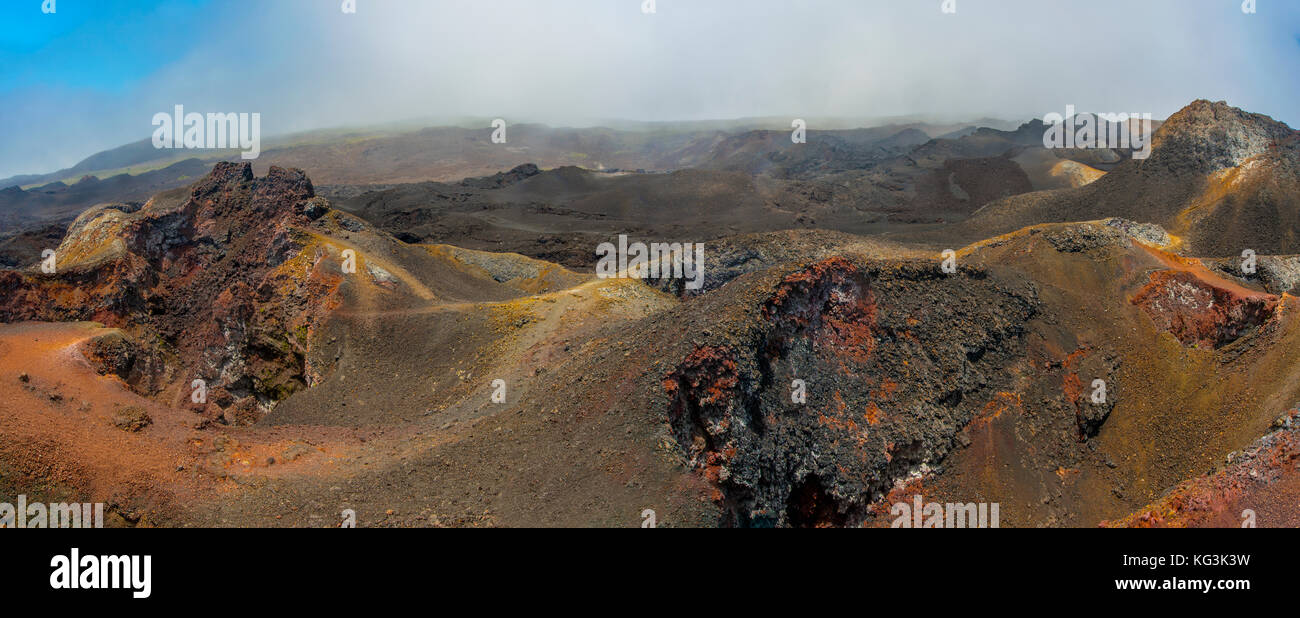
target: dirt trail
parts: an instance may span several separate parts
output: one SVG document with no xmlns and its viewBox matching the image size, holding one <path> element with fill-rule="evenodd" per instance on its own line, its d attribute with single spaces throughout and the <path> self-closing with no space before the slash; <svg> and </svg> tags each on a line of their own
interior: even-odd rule
<svg viewBox="0 0 1300 618">
<path fill-rule="evenodd" d="M 7 482 L 37 475 L 53 491 L 103 497 L 123 483 L 163 483 L 174 479 L 176 468 L 184 463 L 182 448 L 188 429 L 179 411 L 170 411 L 130 392 L 118 379 L 97 375 L 81 357 L 77 347 L 102 331 L 94 325 L 85 323 L 0 325 L 0 402 L 0 436 L 0 458 L 5 459 Z M 154 418 L 149 430 L 132 435 L 113 426 L 114 410 L 135 405 Z"/>
<path fill-rule="evenodd" d="M 1205 267 L 1201 260 L 1194 258 L 1186 258 L 1140 243 L 1134 243 L 1172 270 L 1187 272 L 1206 282 L 1246 298 L 1274 297 L 1265 292 L 1248 288 L 1235 281 L 1230 280 L 1216 273 Z"/>
<path fill-rule="evenodd" d="M 25 493 L 33 500 L 106 502 L 107 525 L 174 525 L 176 513 L 222 499 L 252 477 L 316 476 L 334 468 L 361 443 L 355 432 L 306 427 L 269 429 L 212 427 L 201 432 L 194 429 L 199 416 L 187 410 L 163 405 L 135 394 L 117 377 L 98 375 L 82 355 L 79 346 L 108 331 L 95 323 L 28 323 L 0 325 L 0 497 Z M 150 422 L 136 432 L 115 426 L 115 417 L 129 411 L 146 414 Z"/>
</svg>

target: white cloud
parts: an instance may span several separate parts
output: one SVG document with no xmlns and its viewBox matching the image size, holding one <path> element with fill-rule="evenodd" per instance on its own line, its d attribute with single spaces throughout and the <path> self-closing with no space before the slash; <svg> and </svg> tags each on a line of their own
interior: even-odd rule
<svg viewBox="0 0 1300 618">
<path fill-rule="evenodd" d="M 0 173 L 47 171 L 73 163 L 97 150 L 148 136 L 150 116 L 179 102 L 194 111 L 261 111 L 266 134 L 279 134 L 327 126 L 372 124 L 415 117 L 499 117 L 573 125 L 596 119 L 676 120 L 762 116 L 865 117 L 911 114 L 972 118 L 988 115 L 1028 119 L 1075 104 L 1081 110 L 1151 112 L 1162 118 L 1196 98 L 1228 99 L 1234 105 L 1295 122 L 1294 37 L 1300 9 L 1274 7 L 1281 15 L 1242 16 L 1234 3 L 1215 0 L 1040 2 L 1033 0 L 958 0 L 957 15 L 941 14 L 938 0 L 658 0 L 658 13 L 645 16 L 636 0 L 359 0 L 356 15 L 343 15 L 333 0 L 234 1 L 214 5 L 201 45 L 127 92 L 94 95 L 40 87 L 0 94 L 6 112 L 0 124 L 7 137 Z"/>
</svg>

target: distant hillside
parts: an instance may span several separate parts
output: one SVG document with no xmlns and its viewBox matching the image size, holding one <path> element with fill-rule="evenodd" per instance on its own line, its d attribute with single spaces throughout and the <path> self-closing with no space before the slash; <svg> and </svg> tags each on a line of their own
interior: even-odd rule
<svg viewBox="0 0 1300 618">
<path fill-rule="evenodd" d="M 1234 256 L 1249 248 L 1261 255 L 1300 253 L 1300 135 L 1285 124 L 1262 115 L 1248 113 L 1223 103 L 1199 100 L 1169 118 L 1154 135 L 1152 155 L 1146 160 L 1125 160 L 1104 176 L 1080 188 L 1019 195 L 988 205 L 969 221 L 970 238 L 998 234 L 1036 223 L 1088 220 L 1115 217 L 1159 224 L 1182 241 L 1184 251 L 1213 257 Z"/>
<path fill-rule="evenodd" d="M 866 128 L 822 130 L 818 126 L 838 126 L 828 121 L 813 122 L 806 144 L 792 144 L 789 129 L 761 130 L 754 128 L 759 120 L 718 122 L 620 124 L 620 128 L 554 128 L 532 124 L 509 125 L 506 144 L 492 144 L 491 129 L 456 126 L 429 128 L 342 129 L 315 131 L 266 141 L 254 166 L 260 173 L 274 165 L 307 169 L 324 185 L 380 186 L 426 182 L 454 182 L 466 178 L 485 178 L 531 163 L 542 169 L 576 168 L 611 173 L 668 172 L 691 168 L 812 181 L 843 173 L 854 173 L 902 162 L 911 150 L 931 142 L 932 135 L 950 134 L 962 126 L 911 122 Z M 83 210 L 101 202 L 142 200 L 159 191 L 181 186 L 206 173 L 216 161 L 239 160 L 238 150 L 157 150 L 148 139 L 95 154 L 72 167 L 47 174 L 22 176 L 0 181 L 0 223 L 11 232 L 50 222 L 66 223 Z M 834 182 L 849 189 L 853 200 L 889 212 L 911 212 L 913 202 L 922 203 L 923 220 L 944 219 L 971 210 L 1010 191 L 1023 191 L 1022 182 L 986 195 L 968 188 L 963 191 L 982 195 L 974 201 L 947 203 L 947 188 L 937 192 L 944 204 L 936 206 L 928 188 L 912 196 L 913 174 L 903 172 L 902 179 L 863 175 Z M 934 140 L 937 144 L 957 143 L 956 157 L 971 157 L 973 135 L 956 140 Z M 947 187 L 947 173 L 937 180 L 925 178 L 923 184 Z M 1000 155 L 1008 147 L 1004 144 L 990 149 Z M 973 129 L 996 137 L 996 129 Z M 943 168 L 945 157 L 939 157 L 932 167 Z M 895 186 L 904 187 L 905 195 L 893 195 Z"/>
<path fill-rule="evenodd" d="M 134 174 L 121 173 L 103 179 L 93 175 L 85 175 L 72 184 L 56 181 L 24 190 L 15 185 L 0 191 L 0 217 L 6 217 L 15 222 L 65 221 L 71 219 L 90 206 L 106 202 L 124 202 L 143 201 L 161 191 L 186 185 L 207 174 L 212 164 L 192 157 L 153 171 Z"/>
</svg>

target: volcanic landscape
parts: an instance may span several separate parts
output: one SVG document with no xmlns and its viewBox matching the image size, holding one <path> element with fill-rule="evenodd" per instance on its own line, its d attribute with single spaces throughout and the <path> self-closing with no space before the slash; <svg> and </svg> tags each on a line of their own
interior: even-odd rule
<svg viewBox="0 0 1300 618">
<path fill-rule="evenodd" d="M 1279 121 L 1200 99 L 1154 126 L 1149 159 L 1125 149 L 1047 149 L 1043 122 L 895 123 L 850 130 L 810 130 L 803 145 L 774 123 L 570 129 L 520 124 L 498 145 L 488 129 L 454 127 L 309 135 L 269 144 L 252 164 L 229 151 L 182 159 L 142 142 L 96 155 L 74 168 L 0 184 L 0 296 L 0 499 L 24 494 L 32 501 L 103 502 L 109 526 L 337 527 L 350 510 L 361 527 L 640 527 L 650 509 L 657 527 L 891 527 L 897 502 L 998 503 L 1001 527 L 1237 527 L 1250 509 L 1261 526 L 1300 527 L 1300 134 Z M 704 243 L 703 283 L 695 290 L 676 279 L 597 276 L 597 247 L 622 235 L 645 242 Z"/>
</svg>

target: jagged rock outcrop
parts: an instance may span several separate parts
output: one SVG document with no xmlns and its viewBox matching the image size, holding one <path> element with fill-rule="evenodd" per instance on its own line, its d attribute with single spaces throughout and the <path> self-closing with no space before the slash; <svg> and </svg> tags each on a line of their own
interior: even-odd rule
<svg viewBox="0 0 1300 618">
<path fill-rule="evenodd" d="M 255 178 L 250 164 L 221 162 L 191 188 L 162 193 L 137 210 L 119 204 L 92 208 L 76 219 L 56 253 L 56 273 L 46 274 L 36 267 L 23 272 L 0 271 L 0 321 L 33 320 L 64 321 L 93 320 L 121 329 L 120 337 L 86 351 L 92 362 L 150 395 L 177 381 L 188 399 L 192 379 L 204 380 L 213 397 L 201 407 L 211 418 L 222 414 L 211 406 L 242 409 L 242 421 L 256 420 L 277 402 L 305 385 L 304 364 L 309 329 L 328 304 L 338 280 L 315 272 L 303 251 L 311 239 L 302 229 L 327 209 L 303 171 L 272 167 L 266 177 Z"/>
<path fill-rule="evenodd" d="M 762 304 L 761 322 L 752 327 L 748 344 L 699 346 L 663 377 L 668 419 L 683 455 L 715 485 L 729 526 L 799 526 L 858 525 L 867 516 L 870 504 L 901 478 L 937 461 L 953 447 L 956 434 L 978 414 L 994 393 L 1007 387 L 1006 367 L 1018 358 L 1025 321 L 1036 313 L 1033 289 L 1014 289 L 992 280 L 981 270 L 964 268 L 951 276 L 926 263 L 881 264 L 835 256 L 783 275 Z"/>
</svg>

